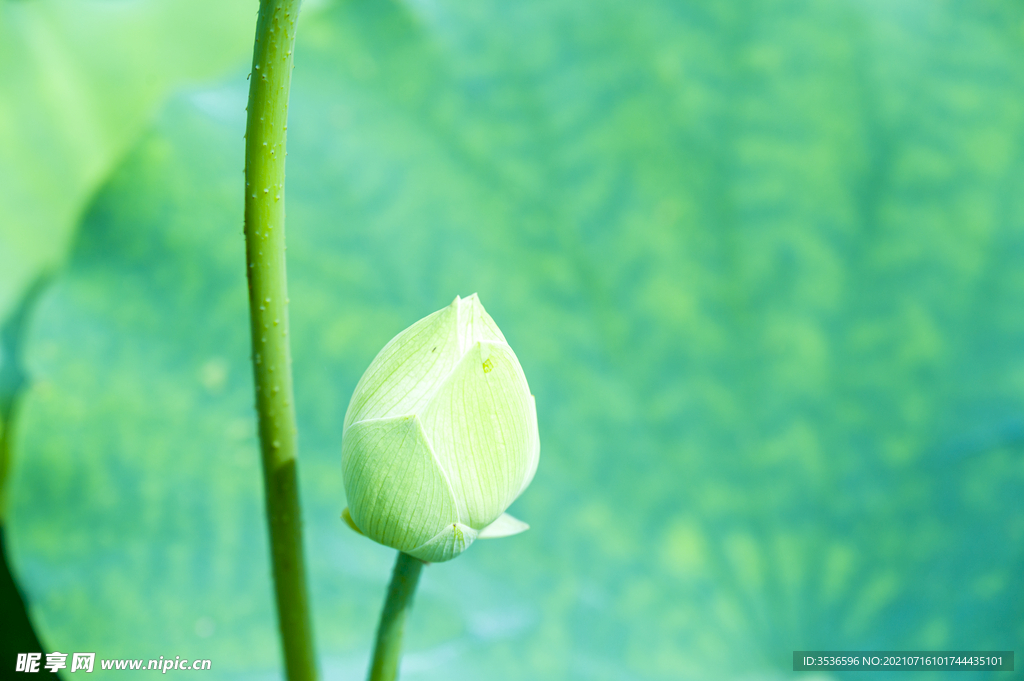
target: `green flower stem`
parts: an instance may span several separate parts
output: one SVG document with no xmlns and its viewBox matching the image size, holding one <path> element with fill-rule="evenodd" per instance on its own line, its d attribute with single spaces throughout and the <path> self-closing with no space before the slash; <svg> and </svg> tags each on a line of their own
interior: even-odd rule
<svg viewBox="0 0 1024 681">
<path fill-rule="evenodd" d="M 401 645 L 407 611 L 411 608 L 413 597 L 423 565 L 421 560 L 399 551 L 388 591 L 378 630 L 371 668 L 368 681 L 392 681 L 396 680 L 401 651 Z"/>
<path fill-rule="evenodd" d="M 296 24 L 300 0 L 261 0 L 257 24 L 247 114 L 245 161 L 245 233 L 254 374 L 266 502 L 277 610 L 288 681 L 311 681 L 317 678 L 313 640 L 305 580 L 301 519 L 296 470 L 297 440 L 288 331 L 284 220 L 284 193 L 287 114 Z"/>
</svg>

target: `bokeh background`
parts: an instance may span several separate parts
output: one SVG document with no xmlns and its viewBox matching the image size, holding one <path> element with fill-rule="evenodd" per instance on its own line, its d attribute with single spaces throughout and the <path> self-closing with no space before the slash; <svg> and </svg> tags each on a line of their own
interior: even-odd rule
<svg viewBox="0 0 1024 681">
<path fill-rule="evenodd" d="M 1010 0 L 575 1 L 341 0 L 306 3 L 300 23 L 290 113 L 287 199 L 291 316 L 307 556 L 319 657 L 324 679 L 363 678 L 394 552 L 351 533 L 342 522 L 341 423 L 354 384 L 377 351 L 397 332 L 460 295 L 476 292 L 516 350 L 537 399 L 543 449 L 538 475 L 510 511 L 533 526 L 522 536 L 477 544 L 458 560 L 426 569 L 408 627 L 402 678 L 413 680 L 652 680 L 788 678 L 794 649 L 1023 649 L 1024 613 L 1024 5 Z M 209 657 L 208 679 L 281 679 L 255 431 L 241 228 L 244 110 L 257 4 L 252 0 L 0 0 L 0 346 L 5 556 L 46 652 L 92 651 L 102 658 Z"/>
</svg>

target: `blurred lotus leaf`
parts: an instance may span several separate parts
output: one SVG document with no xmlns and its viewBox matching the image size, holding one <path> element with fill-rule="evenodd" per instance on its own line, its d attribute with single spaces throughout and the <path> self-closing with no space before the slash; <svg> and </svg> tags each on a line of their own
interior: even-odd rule
<svg viewBox="0 0 1024 681">
<path fill-rule="evenodd" d="M 170 91 L 243 65 L 251 48 L 256 4 L 250 0 L 160 2 L 152 1 L 114 2 L 107 0 L 0 0 L 0 320 L 4 319 L 39 271 L 56 267 L 67 254 L 67 247 L 86 202 L 147 125 Z"/>
</svg>

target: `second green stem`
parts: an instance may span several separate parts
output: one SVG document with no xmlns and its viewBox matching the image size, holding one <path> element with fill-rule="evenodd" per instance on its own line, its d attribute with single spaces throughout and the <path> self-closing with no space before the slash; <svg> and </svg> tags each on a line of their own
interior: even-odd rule
<svg viewBox="0 0 1024 681">
<path fill-rule="evenodd" d="M 399 551 L 388 591 L 378 630 L 371 668 L 368 681 L 394 681 L 397 675 L 406 615 L 411 606 L 418 581 L 424 563 L 418 559 Z"/>
</svg>

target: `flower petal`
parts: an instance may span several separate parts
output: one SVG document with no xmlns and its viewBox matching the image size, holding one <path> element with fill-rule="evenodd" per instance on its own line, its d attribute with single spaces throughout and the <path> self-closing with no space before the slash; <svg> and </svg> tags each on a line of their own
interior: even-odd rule
<svg viewBox="0 0 1024 681">
<path fill-rule="evenodd" d="M 464 353 L 459 348 L 458 318 L 460 301 L 458 296 L 452 304 L 420 320 L 393 338 L 378 354 L 364 373 L 357 385 L 347 411 L 344 424 L 346 430 L 352 423 L 375 418 L 386 418 L 417 413 L 429 400 L 438 386 L 456 365 Z"/>
<path fill-rule="evenodd" d="M 452 559 L 460 554 L 473 543 L 478 536 L 478 531 L 461 523 L 452 523 L 424 544 L 405 552 L 415 557 L 428 562 L 442 562 Z"/>
<path fill-rule="evenodd" d="M 525 475 L 519 491 L 516 495 L 517 499 L 533 480 L 539 464 L 540 442 L 537 418 L 535 397 L 531 393 L 530 398 L 531 409 L 530 410 L 533 436 L 534 441 L 530 456 L 528 460 L 526 475 Z"/>
<path fill-rule="evenodd" d="M 535 423 L 528 385 L 518 361 L 511 349 L 504 343 L 478 342 L 469 351 L 434 396 L 421 415 L 423 426 L 441 467 L 448 476 L 463 522 L 479 530 L 492 523 L 519 494 L 536 446 Z"/>
<path fill-rule="evenodd" d="M 464 299 L 456 299 L 459 304 L 458 327 L 459 343 L 461 354 L 465 354 L 475 342 L 486 341 L 493 341 L 508 344 L 499 328 L 483 307 L 476 293 Z"/>
<path fill-rule="evenodd" d="M 413 415 L 358 422 L 349 427 L 344 436 L 342 458 L 344 484 L 349 504 L 350 518 L 360 531 L 373 540 L 403 551 L 416 547 L 438 534 L 444 527 L 459 521 L 456 503 L 449 484 L 432 451 L 417 417 Z"/>
<path fill-rule="evenodd" d="M 503 513 L 497 520 L 480 530 L 478 538 L 481 539 L 500 538 L 514 535 L 528 530 L 530 526 L 526 523 L 512 516 L 507 513 Z"/>
<path fill-rule="evenodd" d="M 359 534 L 365 536 L 363 533 L 355 523 L 351 516 L 348 506 L 343 511 L 341 517 L 344 522 L 354 531 Z"/>
</svg>

